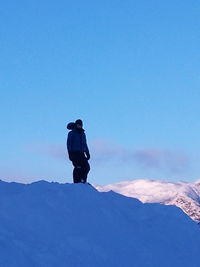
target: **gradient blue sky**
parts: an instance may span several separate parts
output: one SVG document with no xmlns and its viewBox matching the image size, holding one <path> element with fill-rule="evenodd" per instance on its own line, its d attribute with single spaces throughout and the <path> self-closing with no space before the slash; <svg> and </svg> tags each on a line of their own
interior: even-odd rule
<svg viewBox="0 0 200 267">
<path fill-rule="evenodd" d="M 148 0 L 118 0 L 36 1 L 2 1 L 0 11 L 0 111 L 1 117 L 0 143 L 1 147 L 0 164 L 0 179 L 11 181 L 30 182 L 41 179 L 62 182 L 71 182 L 72 167 L 67 158 L 66 151 L 67 123 L 79 118 L 83 119 L 91 154 L 91 171 L 88 180 L 93 183 L 102 184 L 141 178 L 194 181 L 200 178 L 200 134 L 200 55 L 199 51 L 200 45 L 200 2 L 181 0 L 156 1 Z"/>
</svg>

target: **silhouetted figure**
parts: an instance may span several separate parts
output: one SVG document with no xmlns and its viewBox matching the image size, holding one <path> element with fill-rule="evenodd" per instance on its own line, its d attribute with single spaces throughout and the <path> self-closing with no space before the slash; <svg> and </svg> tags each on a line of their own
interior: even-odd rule
<svg viewBox="0 0 200 267">
<path fill-rule="evenodd" d="M 72 122 L 67 125 L 67 129 L 71 130 L 68 134 L 67 142 L 67 146 L 69 158 L 71 160 L 74 167 L 73 174 L 73 179 L 74 183 L 86 183 L 87 181 L 87 176 L 89 172 L 90 168 L 88 161 L 90 159 L 90 155 L 89 150 L 87 144 L 85 132 L 83 128 L 83 123 L 81 119 L 75 121 L 75 123 Z"/>
</svg>

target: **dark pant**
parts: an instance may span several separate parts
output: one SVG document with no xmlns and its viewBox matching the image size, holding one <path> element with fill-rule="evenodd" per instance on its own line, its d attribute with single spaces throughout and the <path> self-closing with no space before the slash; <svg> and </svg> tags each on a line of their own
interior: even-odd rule
<svg viewBox="0 0 200 267">
<path fill-rule="evenodd" d="M 74 167 L 73 174 L 73 179 L 74 183 L 86 183 L 87 181 L 87 176 L 90 170 L 90 166 L 84 152 L 73 152 L 73 158 L 72 162 Z"/>
</svg>

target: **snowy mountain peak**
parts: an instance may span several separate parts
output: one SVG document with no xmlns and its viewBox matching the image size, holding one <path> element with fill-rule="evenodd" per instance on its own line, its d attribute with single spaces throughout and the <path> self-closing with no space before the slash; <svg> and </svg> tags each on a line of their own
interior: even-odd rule
<svg viewBox="0 0 200 267">
<path fill-rule="evenodd" d="M 149 180 L 141 179 L 139 180 L 127 181 L 109 185 L 103 186 L 95 186 L 100 191 L 108 191 L 112 190 L 126 196 L 136 198 L 145 203 L 159 203 L 167 205 L 175 205 L 180 208 L 195 221 L 200 222 L 200 180 L 194 183 L 180 182 L 171 182 L 156 180 Z"/>
</svg>

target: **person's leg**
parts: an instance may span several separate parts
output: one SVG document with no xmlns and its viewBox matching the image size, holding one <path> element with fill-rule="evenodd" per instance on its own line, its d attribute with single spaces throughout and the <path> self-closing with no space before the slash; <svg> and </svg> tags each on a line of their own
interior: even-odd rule
<svg viewBox="0 0 200 267">
<path fill-rule="evenodd" d="M 74 183 L 86 183 L 87 181 L 87 176 L 90 170 L 90 166 L 86 157 L 85 156 L 84 152 L 77 152 L 73 162 L 74 168 L 73 173 L 73 177 Z"/>
<path fill-rule="evenodd" d="M 80 183 L 81 181 L 80 176 L 81 178 L 81 166 L 74 166 L 73 175 L 73 182 L 76 183 Z"/>
<path fill-rule="evenodd" d="M 82 169 L 81 165 L 80 154 L 79 152 L 75 152 L 74 154 L 74 158 L 72 163 L 73 163 L 74 168 L 73 173 L 73 182 L 76 183 L 80 183 L 81 181 Z"/>
<path fill-rule="evenodd" d="M 90 170 L 90 166 L 87 159 L 85 158 L 82 163 L 81 176 L 84 184 L 85 183 L 87 182 L 87 176 Z"/>
</svg>

